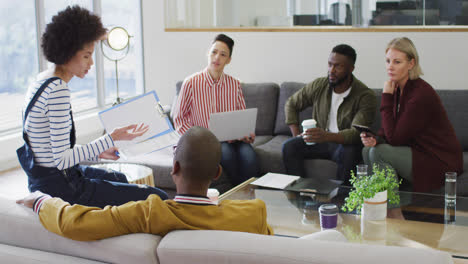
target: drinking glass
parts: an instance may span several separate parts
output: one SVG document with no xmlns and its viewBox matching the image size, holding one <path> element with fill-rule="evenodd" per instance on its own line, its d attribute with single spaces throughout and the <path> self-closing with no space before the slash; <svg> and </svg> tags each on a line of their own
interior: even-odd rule
<svg viewBox="0 0 468 264">
<path fill-rule="evenodd" d="M 356 177 L 359 178 L 365 176 L 367 176 L 368 170 L 368 165 L 364 164 L 359 164 L 357 165 L 356 166 Z"/>
<path fill-rule="evenodd" d="M 446 172 L 445 175 L 445 199 L 446 203 L 451 204 L 455 204 L 456 202 L 456 185 L 457 173 L 455 172 Z"/>
</svg>

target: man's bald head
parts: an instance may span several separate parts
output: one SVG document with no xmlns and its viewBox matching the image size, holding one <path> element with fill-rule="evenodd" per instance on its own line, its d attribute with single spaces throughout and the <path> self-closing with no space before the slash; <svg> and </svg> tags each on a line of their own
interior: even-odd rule
<svg viewBox="0 0 468 264">
<path fill-rule="evenodd" d="M 179 163 L 183 176 L 187 180 L 205 181 L 213 179 L 217 174 L 221 158 L 221 145 L 215 135 L 207 129 L 202 127 L 194 126 L 187 131 L 179 140 L 175 152 L 174 161 Z"/>
</svg>

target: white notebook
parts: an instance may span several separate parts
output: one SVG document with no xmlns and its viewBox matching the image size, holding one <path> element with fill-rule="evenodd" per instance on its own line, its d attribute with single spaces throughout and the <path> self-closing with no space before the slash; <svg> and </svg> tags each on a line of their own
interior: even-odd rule
<svg viewBox="0 0 468 264">
<path fill-rule="evenodd" d="M 268 173 L 251 183 L 253 185 L 261 186 L 271 188 L 280 189 L 284 189 L 291 184 L 296 181 L 301 177 L 298 176 L 290 175 L 274 173 Z"/>
</svg>

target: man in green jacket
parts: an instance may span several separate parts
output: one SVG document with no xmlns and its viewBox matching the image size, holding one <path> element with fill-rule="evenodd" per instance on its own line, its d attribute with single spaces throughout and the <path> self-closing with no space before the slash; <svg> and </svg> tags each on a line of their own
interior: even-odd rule
<svg viewBox="0 0 468 264">
<path fill-rule="evenodd" d="M 347 184 L 351 171 L 361 159 L 362 144 L 360 138 L 359 131 L 352 127 L 352 124 L 371 126 L 373 122 L 376 110 L 376 98 L 374 92 L 352 75 L 356 58 L 356 51 L 344 43 L 333 48 L 328 60 L 328 77 L 318 78 L 302 88 L 288 99 L 285 106 L 286 122 L 289 126 L 293 137 L 283 144 L 283 160 L 288 174 L 305 177 L 304 159 L 328 159 L 338 163 L 337 178 Z M 317 121 L 316 128 L 307 129 L 304 133 L 300 133 L 298 113 L 311 105 L 313 109 L 313 119 Z"/>
</svg>

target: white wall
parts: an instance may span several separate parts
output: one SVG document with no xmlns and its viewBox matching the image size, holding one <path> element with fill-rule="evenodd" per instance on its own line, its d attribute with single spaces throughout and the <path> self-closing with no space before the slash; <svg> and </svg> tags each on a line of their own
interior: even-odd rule
<svg viewBox="0 0 468 264">
<path fill-rule="evenodd" d="M 363 32 L 358 33 L 334 32 L 227 32 L 236 42 L 231 64 L 224 68 L 226 72 L 246 82 L 257 82 L 268 81 L 280 83 L 284 81 L 293 81 L 308 82 L 317 77 L 326 75 L 328 56 L 332 47 L 341 43 L 347 43 L 354 47 L 358 55 L 355 76 L 372 88 L 380 88 L 386 78 L 384 66 L 384 50 L 388 42 L 394 37 L 407 36 L 414 41 L 420 54 L 422 67 L 425 74 L 423 77 L 437 89 L 467 89 L 466 79 L 467 71 L 465 65 L 468 60 L 468 54 L 465 50 L 468 45 L 468 32 L 418 33 L 414 32 L 404 33 L 385 33 Z M 170 104 L 175 91 L 175 83 L 189 75 L 204 68 L 206 64 L 206 53 L 212 39 L 218 32 L 164 32 L 164 1 L 143 0 L 145 64 L 145 74 L 147 89 L 155 89 L 163 103 Z"/>
</svg>

